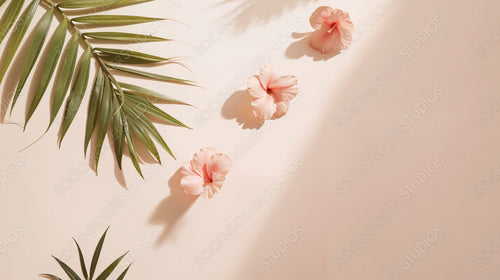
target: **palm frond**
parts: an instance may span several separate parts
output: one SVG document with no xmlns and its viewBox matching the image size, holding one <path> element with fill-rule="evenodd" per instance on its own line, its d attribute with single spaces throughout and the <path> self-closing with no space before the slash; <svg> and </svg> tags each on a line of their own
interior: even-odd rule
<svg viewBox="0 0 500 280">
<path fill-rule="evenodd" d="M 140 43 L 170 41 L 169 39 L 148 35 L 113 31 L 95 32 L 87 29 L 99 26 L 123 26 L 157 21 L 163 18 L 132 15 L 112 14 L 99 14 L 98 12 L 125 6 L 141 4 L 155 0 L 65 0 L 56 2 L 52 0 L 31 0 L 23 11 L 25 0 L 0 0 L 0 5 L 8 4 L 0 19 L 0 44 L 4 40 L 9 32 L 13 30 L 3 52 L 3 62 L 0 66 L 0 84 L 10 68 L 21 66 L 21 70 L 10 106 L 12 112 L 22 93 L 26 91 L 28 78 L 41 70 L 40 77 L 32 86 L 35 90 L 33 96 L 28 102 L 24 129 L 47 94 L 47 90 L 52 92 L 47 131 L 51 127 L 64 104 L 60 135 L 58 141 L 60 147 L 71 127 L 87 92 L 90 92 L 84 138 L 84 155 L 86 155 L 91 141 L 95 138 L 95 144 L 92 152 L 96 173 L 105 137 L 110 137 L 118 165 L 121 170 L 124 148 L 128 149 L 131 161 L 138 173 L 142 176 L 135 141 L 139 141 L 156 160 L 161 163 L 160 154 L 155 145 L 160 145 L 170 156 L 174 155 L 153 123 L 154 119 L 177 126 L 189 127 L 154 104 L 158 103 L 190 105 L 186 103 L 149 89 L 120 81 L 116 74 L 120 72 L 130 74 L 139 78 L 186 85 L 196 85 L 193 81 L 140 70 L 129 66 L 156 65 L 172 62 L 171 58 L 126 49 L 103 47 L 98 44 L 112 42 Z M 13 59 L 25 43 L 27 48 L 26 56 L 13 64 Z M 46 10 L 43 16 L 34 24 L 34 16 L 39 7 Z M 25 40 L 30 26 L 34 28 L 33 35 L 29 40 Z M 79 17 L 70 17 L 68 11 L 78 10 Z M 55 20 L 59 25 L 53 32 L 50 28 Z M 78 55 L 78 48 L 83 48 L 83 55 Z M 91 71 L 94 65 L 98 66 L 95 74 Z M 51 90 L 48 86 L 57 77 Z M 41 67 L 35 68 L 35 63 Z"/>
<path fill-rule="evenodd" d="M 90 270 L 87 269 L 82 251 L 77 241 L 73 239 L 76 245 L 78 251 L 80 266 L 83 275 L 83 279 L 68 265 L 64 262 L 56 257 L 52 256 L 60 266 L 70 280 L 92 280 L 95 274 L 95 270 L 101 253 L 105 238 L 109 228 L 103 233 L 100 239 L 93 254 Z M 127 252 L 115 260 L 94 279 L 96 280 L 107 280 L 111 274 L 112 274 L 123 259 L 128 253 Z M 61 280 L 63 279 L 52 274 L 40 274 L 41 277 L 43 277 L 54 280 Z M 118 276 L 117 280 L 123 280 L 131 265 L 130 263 L 125 270 Z"/>
</svg>

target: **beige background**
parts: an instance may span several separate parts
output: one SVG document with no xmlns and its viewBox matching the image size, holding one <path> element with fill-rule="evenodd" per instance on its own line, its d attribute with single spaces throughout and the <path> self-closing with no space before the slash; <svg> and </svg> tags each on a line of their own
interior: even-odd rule
<svg viewBox="0 0 500 280">
<path fill-rule="evenodd" d="M 176 38 L 176 42 L 130 47 L 167 56 L 188 56 L 186 63 L 194 73 L 174 64 L 154 70 L 198 81 L 205 89 L 168 85 L 147 81 L 143 85 L 197 105 L 198 109 L 167 105 L 163 108 L 194 127 L 193 131 L 165 126 L 159 127 L 179 160 L 165 160 L 164 166 L 144 165 L 146 181 L 140 180 L 127 159 L 123 178 L 115 169 L 109 146 L 104 149 L 98 178 L 82 155 L 85 109 L 81 109 L 60 150 L 56 147 L 56 127 L 37 144 L 23 153 L 16 153 L 43 133 L 48 120 L 48 98 L 44 100 L 26 132 L 13 125 L 0 125 L 0 279 L 38 279 L 37 274 L 46 272 L 64 275 L 49 255 L 59 256 L 75 267 L 79 263 L 70 237 L 78 239 L 88 258 L 107 224 L 111 227 L 102 257 L 101 269 L 126 250 L 132 250 L 126 261 L 134 263 L 127 279 L 498 279 L 500 275 L 500 182 L 500 37 L 499 2 L 495 0 L 465 1 L 358 0 L 320 1 L 296 0 L 196 0 L 156 1 L 123 12 L 173 18 L 186 24 L 170 21 L 124 28 L 135 31 Z M 245 80 L 270 60 L 298 76 L 302 91 L 284 118 L 261 125 L 249 117 Z M 234 165 L 221 193 L 211 200 L 193 199 L 179 192 L 176 171 L 200 147 L 211 145 L 231 156 Z M 352 47 L 334 58 L 319 56 L 309 49 L 303 35 L 310 30 L 308 16 L 320 5 L 328 5 L 349 11 L 356 28 Z M 11 120 L 23 122 L 25 91 Z M 12 91 L 17 71 L 1 87 Z"/>
</svg>

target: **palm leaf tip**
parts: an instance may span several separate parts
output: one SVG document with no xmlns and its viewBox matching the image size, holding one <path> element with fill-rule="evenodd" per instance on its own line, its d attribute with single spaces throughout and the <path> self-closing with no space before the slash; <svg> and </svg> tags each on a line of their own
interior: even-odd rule
<svg viewBox="0 0 500 280">
<path fill-rule="evenodd" d="M 89 279 L 92 279 L 96 269 L 100 254 L 102 250 L 103 245 L 106 237 L 106 235 L 109 229 L 109 225 L 108 227 L 103 234 L 100 239 L 94 251 L 93 255 L 90 269 L 89 274 Z"/>
<path fill-rule="evenodd" d="M 80 264 L 81 268 L 84 278 L 84 279 L 88 279 L 88 274 L 85 262 L 83 255 L 83 254 L 79 245 L 75 238 L 73 238 L 74 241 L 77 247 L 78 252 L 79 256 Z"/>
<path fill-rule="evenodd" d="M 128 271 L 132 264 L 129 264 L 127 267 L 120 275 L 117 279 L 118 280 L 123 280 Z"/>
<path fill-rule="evenodd" d="M 62 279 L 54 275 L 50 274 L 41 274 L 38 276 L 54 280 L 62 280 Z"/>
</svg>

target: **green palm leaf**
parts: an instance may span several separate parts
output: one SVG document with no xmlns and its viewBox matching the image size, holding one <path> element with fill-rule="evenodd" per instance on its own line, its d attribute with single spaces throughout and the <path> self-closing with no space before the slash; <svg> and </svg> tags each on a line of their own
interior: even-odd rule
<svg viewBox="0 0 500 280">
<path fill-rule="evenodd" d="M 108 227 L 103 234 L 100 239 L 93 254 L 90 270 L 89 275 L 89 279 L 92 280 L 96 269 L 100 254 L 101 253 L 105 238 L 107 233 L 109 229 L 109 227 Z"/>
<path fill-rule="evenodd" d="M 52 124 L 63 102 L 68 90 L 71 83 L 71 79 L 73 75 L 77 57 L 78 45 L 78 35 L 75 33 L 69 43 L 66 54 L 65 58 L 62 60 L 63 64 L 61 71 L 60 70 L 61 75 L 57 83 L 55 90 L 50 119 L 49 128 Z"/>
<path fill-rule="evenodd" d="M 6 53 L 4 62 L 0 69 L 0 82 L 2 81 L 6 72 L 27 30 L 37 9 L 40 0 L 33 0 L 28 7 L 21 17 L 16 26 L 16 28 L 11 41 L 8 46 Z"/>
<path fill-rule="evenodd" d="M 176 99 L 140 86 L 124 83 L 114 74 L 119 71 L 134 75 L 140 78 L 187 85 L 196 85 L 192 81 L 120 66 L 146 64 L 150 66 L 170 61 L 170 59 L 154 54 L 125 49 L 119 49 L 100 46 L 99 41 L 138 43 L 169 41 L 170 39 L 147 35 L 114 31 L 82 32 L 82 29 L 95 26 L 118 26 L 151 22 L 164 19 L 152 17 L 131 15 L 96 14 L 101 11 L 128 5 L 142 4 L 154 0 L 31 0 L 23 12 L 24 0 L 0 0 L 0 4 L 9 3 L 0 18 L 0 44 L 12 28 L 13 33 L 3 52 L 0 67 L 0 84 L 10 68 L 21 68 L 19 79 L 10 103 L 10 111 L 12 112 L 28 82 L 29 76 L 41 77 L 30 85 L 34 91 L 32 98 L 27 99 L 25 129 L 38 108 L 42 105 L 43 98 L 50 92 L 51 96 L 48 131 L 54 122 L 64 102 L 65 104 L 58 141 L 59 147 L 73 123 L 86 94 L 90 94 L 83 142 L 85 156 L 94 131 L 96 132 L 94 156 L 96 172 L 106 136 L 111 131 L 114 152 L 120 169 L 122 168 L 123 149 L 128 148 L 131 161 L 138 173 L 142 176 L 134 139 L 145 146 L 149 152 L 160 162 L 160 154 L 154 144 L 159 144 L 169 155 L 174 155 L 154 125 L 151 118 L 158 118 L 168 123 L 184 127 L 189 127 L 152 103 L 161 103 L 190 105 Z M 37 10 L 42 6 L 48 8 L 36 25 L 33 32 L 28 33 L 28 29 L 32 22 Z M 19 63 L 13 59 L 20 48 L 27 49 L 26 54 Z M 65 11 L 76 9 L 79 16 L 72 17 Z M 53 32 L 51 28 L 54 19 L 59 23 Z M 67 33 L 71 33 L 71 39 L 65 44 Z M 32 39 L 26 40 L 27 34 L 33 34 Z M 76 66 L 81 51 L 80 64 Z M 94 75 L 93 66 L 98 67 Z M 92 265 L 89 274 L 93 276 Z M 48 89 L 50 84 L 54 85 L 52 89 Z M 93 81 L 93 86 L 88 85 Z"/>
<path fill-rule="evenodd" d="M 144 177 L 142 171 L 140 167 L 137 155 L 134 144 L 133 135 L 131 129 L 129 125 L 129 121 L 133 121 L 132 119 L 124 118 L 123 121 L 123 128 L 125 136 L 126 141 L 128 146 L 130 156 L 133 164 L 136 170 L 140 175 L 143 179 Z"/>
<path fill-rule="evenodd" d="M 58 263 L 62 268 L 71 280 L 81 280 L 81 279 L 76 273 L 73 269 L 72 269 L 66 264 L 57 258 L 53 256 L 53 257 Z"/>
<path fill-rule="evenodd" d="M 119 6 L 133 5 L 152 1 L 154 0 L 69 0 L 57 5 L 59 8 L 70 9 L 94 8 L 104 7 L 109 8 Z"/>
<path fill-rule="evenodd" d="M 102 48 L 96 48 L 95 50 L 105 55 L 100 55 L 104 60 L 122 64 L 142 64 L 164 62 L 170 59 L 161 57 L 134 51 L 120 49 Z"/>
<path fill-rule="evenodd" d="M 166 82 L 182 84 L 190 85 L 194 85 L 194 82 L 192 81 L 176 78 L 148 72 L 134 69 L 130 68 L 113 65 L 107 64 L 110 68 L 124 72 L 153 79 Z"/>
<path fill-rule="evenodd" d="M 144 23 L 152 22 L 161 20 L 165 20 L 161 18 L 155 18 L 138 16 L 124 15 L 93 15 L 91 16 L 83 16 L 72 19 L 72 22 L 89 24 L 100 25 L 112 26 L 123 25 L 128 25 Z"/>
<path fill-rule="evenodd" d="M 40 274 L 41 277 L 50 278 L 53 280 L 62 280 L 62 279 L 54 275 L 50 274 Z"/>
<path fill-rule="evenodd" d="M 3 16 L 0 23 L 0 43 L 2 42 L 6 35 L 7 35 L 13 24 L 12 24 L 17 18 L 21 10 L 24 3 L 24 0 L 14 0 L 16 1 L 11 1 L 11 3 L 7 9 L 6 13 Z"/>
<path fill-rule="evenodd" d="M 91 49 L 89 46 L 84 53 L 82 57 L 81 64 L 76 76 L 76 80 L 73 86 L 73 88 L 68 98 L 66 105 L 65 114 L 63 119 L 61 135 L 59 145 L 61 145 L 62 141 L 74 118 L 79 108 L 83 98 L 87 86 L 89 75 L 90 65 Z"/>
<path fill-rule="evenodd" d="M 158 162 L 159 163 L 161 164 L 161 159 L 158 151 L 156 147 L 153 142 L 147 134 L 147 133 L 137 122 L 133 121 L 134 122 L 129 122 L 129 125 L 132 129 L 134 133 L 144 145 L 148 150 L 155 158 Z"/>
<path fill-rule="evenodd" d="M 83 254 L 79 245 L 75 238 L 73 239 L 77 247 L 78 252 L 79 256 L 80 264 L 82 272 L 84 276 L 84 279 L 88 280 L 88 275 L 85 262 L 83 255 Z"/>
<path fill-rule="evenodd" d="M 89 38 L 103 40 L 116 41 L 136 43 L 151 42 L 168 41 L 172 40 L 149 35 L 146 35 L 130 33 L 118 32 L 91 32 L 87 33 L 83 33 L 84 36 Z"/>
<path fill-rule="evenodd" d="M 121 256 L 109 265 L 96 279 L 97 280 L 106 280 L 113 271 L 121 261 L 128 253 L 127 251 L 126 253 Z"/>
<path fill-rule="evenodd" d="M 112 121 L 112 134 L 113 138 L 114 150 L 117 162 L 120 169 L 122 169 L 122 164 L 123 150 L 125 138 L 123 127 L 123 112 L 120 110 L 118 113 L 114 114 Z M 113 111 L 118 111 L 120 106 L 117 96 L 113 100 Z"/>
<path fill-rule="evenodd" d="M 168 114 L 164 112 L 160 109 L 148 101 L 140 97 L 130 94 L 125 93 L 126 100 L 127 100 L 140 110 L 147 113 L 157 117 L 171 124 L 184 127 L 189 129 L 189 127 L 180 121 Z"/>
<path fill-rule="evenodd" d="M 126 106 L 126 107 L 130 113 L 130 115 L 134 117 L 134 118 L 150 135 L 161 147 L 175 159 L 175 157 L 171 150 L 166 143 L 156 128 L 148 117 L 143 113 L 137 109 L 133 107 Z"/>
<path fill-rule="evenodd" d="M 101 110 L 97 133 L 96 147 L 95 152 L 95 167 L 97 172 L 100 155 L 106 134 L 108 130 L 112 116 L 112 109 L 113 95 L 111 85 L 109 80 L 105 80 L 104 86 L 101 106 Z"/>
<path fill-rule="evenodd" d="M 44 70 L 38 88 L 34 96 L 29 109 L 28 112 L 25 123 L 25 129 L 29 120 L 37 107 L 43 96 L 46 90 L 51 79 L 58 62 L 62 49 L 67 31 L 67 22 L 63 20 L 55 32 L 52 44 L 49 47 L 49 52 L 46 58 Z"/>
<path fill-rule="evenodd" d="M 131 91 L 126 91 L 129 93 L 141 96 L 145 98 L 147 100 L 153 103 L 157 102 L 161 102 L 177 104 L 193 106 L 189 104 L 173 98 L 166 96 L 162 94 L 142 87 L 135 85 L 124 83 L 119 83 L 122 88 L 130 90 Z"/>
<path fill-rule="evenodd" d="M 21 72 L 21 76 L 16 89 L 13 99 L 11 107 L 11 113 L 17 100 L 36 61 L 39 55 L 46 38 L 48 30 L 52 21 L 54 13 L 54 9 L 52 7 L 42 18 L 35 32 L 35 34 L 29 48 L 24 64 L 24 66 Z"/>
<path fill-rule="evenodd" d="M 131 265 L 131 263 L 120 275 L 117 279 L 118 280 L 123 280 Z"/>
<path fill-rule="evenodd" d="M 88 145 L 90 141 L 93 132 L 97 123 L 98 116 L 100 112 L 100 105 L 102 101 L 102 95 L 104 87 L 104 75 L 102 69 L 100 69 L 94 83 L 93 89 L 90 97 L 88 113 L 87 118 L 86 130 L 84 144 L 84 152 L 86 155 Z"/>
</svg>

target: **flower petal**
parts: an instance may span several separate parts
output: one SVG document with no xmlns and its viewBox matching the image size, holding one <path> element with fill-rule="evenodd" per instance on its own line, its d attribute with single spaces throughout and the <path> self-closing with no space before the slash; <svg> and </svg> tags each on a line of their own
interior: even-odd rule
<svg viewBox="0 0 500 280">
<path fill-rule="evenodd" d="M 299 90 L 297 79 L 294 75 L 288 75 L 287 76 L 283 76 L 276 80 L 272 82 L 271 86 L 272 90 L 272 95 L 274 96 L 276 103 L 284 101 L 291 101 L 298 94 Z"/>
<path fill-rule="evenodd" d="M 226 155 L 221 153 L 217 153 L 213 155 L 212 156 L 208 161 L 207 168 L 207 170 L 213 181 L 213 175 L 216 173 L 225 176 L 228 174 L 231 169 L 231 162 L 230 158 Z"/>
<path fill-rule="evenodd" d="M 260 119 L 271 119 L 271 118 L 276 111 L 276 104 L 273 97 L 271 95 L 267 94 L 266 96 L 259 98 L 254 99 L 251 104 L 253 108 L 253 112 L 256 117 Z"/>
<path fill-rule="evenodd" d="M 291 75 L 285 75 L 287 76 L 282 76 L 272 81 L 269 86 L 269 89 L 273 90 L 277 90 L 290 87 L 296 85 L 297 85 L 297 79 L 295 76 Z"/>
<path fill-rule="evenodd" d="M 340 35 L 340 43 L 338 47 L 338 50 L 342 50 L 347 48 L 352 42 L 352 36 L 350 31 L 342 27 L 338 27 L 338 31 Z"/>
<path fill-rule="evenodd" d="M 325 29 L 321 29 L 313 32 L 310 36 L 310 44 L 313 49 L 317 50 L 323 54 L 325 54 L 338 49 L 341 44 L 340 34 L 336 28 L 330 33 Z"/>
<path fill-rule="evenodd" d="M 257 97 L 261 97 L 267 94 L 267 92 L 263 87 L 259 79 L 259 76 L 254 76 L 250 78 L 247 83 L 249 93 L 254 97 L 259 98 Z"/>
<path fill-rule="evenodd" d="M 206 147 L 199 150 L 199 151 L 194 154 L 193 158 L 190 163 L 191 164 L 191 168 L 201 177 L 206 180 L 210 180 L 209 179 L 206 168 L 206 164 L 207 164 L 209 159 L 212 155 L 216 153 L 216 152 L 215 148 L 210 147 Z"/>
<path fill-rule="evenodd" d="M 339 27 L 341 27 L 345 29 L 350 32 L 352 32 L 354 28 L 354 26 L 350 18 L 349 13 L 338 9 L 337 9 L 332 12 L 332 13 L 329 19 L 330 22 L 335 24 Z"/>
<path fill-rule="evenodd" d="M 286 114 L 288 110 L 289 106 L 289 102 L 285 101 L 277 103 L 277 109 L 274 115 L 273 114 L 273 119 L 277 119 L 280 118 Z"/>
<path fill-rule="evenodd" d="M 260 73 L 259 75 L 260 81 L 264 89 L 267 91 L 271 82 L 281 76 L 280 73 L 281 71 L 279 67 L 274 63 L 269 63 L 265 65 L 260 69 Z"/>
<path fill-rule="evenodd" d="M 211 199 L 215 194 L 219 192 L 222 186 L 222 184 L 220 183 L 219 183 L 214 182 L 205 184 L 203 190 L 202 195 L 204 198 Z"/>
<path fill-rule="evenodd" d="M 203 178 L 193 171 L 189 165 L 190 164 L 185 164 L 181 168 L 180 172 L 181 176 L 181 189 L 186 193 L 192 195 L 198 195 L 202 193 L 203 191 L 203 186 L 204 182 Z"/>
<path fill-rule="evenodd" d="M 310 23 L 313 28 L 317 30 L 321 28 L 324 24 L 329 24 L 328 20 L 330 16 L 334 10 L 333 8 L 326 6 L 322 6 L 320 7 L 314 11 L 310 18 Z"/>
</svg>

